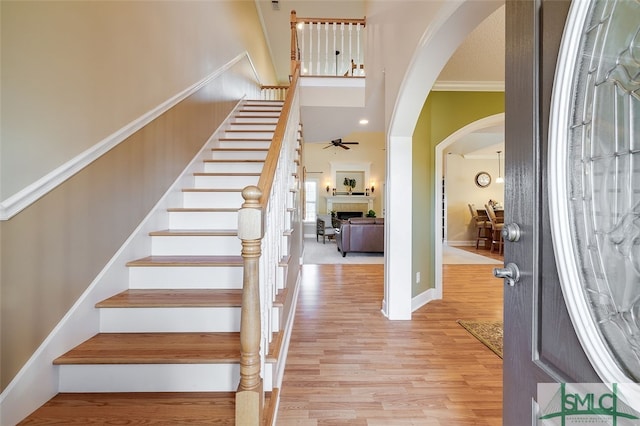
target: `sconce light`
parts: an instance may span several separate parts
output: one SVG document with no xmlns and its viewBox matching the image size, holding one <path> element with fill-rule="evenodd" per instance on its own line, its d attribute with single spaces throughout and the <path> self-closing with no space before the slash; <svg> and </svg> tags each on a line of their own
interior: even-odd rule
<svg viewBox="0 0 640 426">
<path fill-rule="evenodd" d="M 499 173 L 497 178 L 496 179 L 496 183 L 504 183 L 504 179 L 501 175 L 501 151 L 497 151 L 498 157 L 498 161 Z"/>
<path fill-rule="evenodd" d="M 330 185 L 326 185 L 326 192 L 328 193 L 330 190 Z"/>
<path fill-rule="evenodd" d="M 371 193 L 374 193 L 375 189 L 375 187 L 372 183 L 371 188 Z"/>
</svg>

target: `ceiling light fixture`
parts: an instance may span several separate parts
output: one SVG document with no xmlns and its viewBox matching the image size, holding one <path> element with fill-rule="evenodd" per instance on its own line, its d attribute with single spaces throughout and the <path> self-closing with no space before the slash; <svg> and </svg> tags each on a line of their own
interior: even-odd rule
<svg viewBox="0 0 640 426">
<path fill-rule="evenodd" d="M 499 171 L 498 176 L 496 180 L 496 183 L 504 183 L 504 179 L 501 175 L 501 152 L 503 151 L 497 151 L 498 157 L 498 163 Z"/>
<path fill-rule="evenodd" d="M 367 119 L 361 119 L 359 122 L 360 125 L 365 125 L 369 123 L 369 120 Z"/>
</svg>

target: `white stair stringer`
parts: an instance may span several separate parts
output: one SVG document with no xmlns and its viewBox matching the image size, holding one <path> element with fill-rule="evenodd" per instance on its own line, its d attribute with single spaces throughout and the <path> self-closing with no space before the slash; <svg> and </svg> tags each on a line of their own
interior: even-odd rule
<svg viewBox="0 0 640 426">
<path fill-rule="evenodd" d="M 192 186 L 182 189 L 181 204 L 168 209 L 168 229 L 151 232 L 148 257 L 129 262 L 129 289 L 141 291 L 221 290 L 238 290 L 242 288 L 243 269 L 240 261 L 241 242 L 237 237 L 238 210 L 243 202 L 241 191 L 245 186 L 257 184 L 278 118 L 281 105 L 270 102 L 266 106 L 258 102 L 246 102 L 242 110 L 235 115 L 243 124 L 231 123 L 226 127 L 229 131 L 216 141 L 211 149 L 211 158 L 202 162 L 202 171 L 193 175 Z M 166 392 L 237 391 L 239 376 L 239 364 L 237 360 L 220 362 L 211 361 L 165 362 L 161 360 L 128 362 L 120 360 L 112 362 L 59 362 L 59 392 Z M 240 306 L 135 306 L 131 307 L 100 307 L 100 331 L 107 334 L 200 333 L 238 333 L 240 325 Z M 274 333 L 280 332 L 283 324 L 282 306 L 274 304 L 271 309 L 269 322 Z M 263 366 L 264 391 L 272 391 L 275 361 L 269 359 Z M 284 289 L 284 278 L 279 271 L 277 289 Z M 216 258 L 230 259 L 219 264 L 210 260 Z"/>
</svg>

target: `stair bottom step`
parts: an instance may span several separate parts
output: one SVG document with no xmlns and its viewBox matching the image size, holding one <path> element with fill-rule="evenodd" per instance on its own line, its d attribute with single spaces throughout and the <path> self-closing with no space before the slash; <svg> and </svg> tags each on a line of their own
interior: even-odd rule
<svg viewBox="0 0 640 426">
<path fill-rule="evenodd" d="M 233 425 L 235 413 L 235 392 L 212 393 L 208 392 L 179 393 L 168 392 L 166 393 L 62 393 L 57 395 L 21 422 L 20 425 L 69 425 L 142 424 L 165 425 Z M 265 415 L 273 409 L 271 393 L 265 393 Z"/>
</svg>

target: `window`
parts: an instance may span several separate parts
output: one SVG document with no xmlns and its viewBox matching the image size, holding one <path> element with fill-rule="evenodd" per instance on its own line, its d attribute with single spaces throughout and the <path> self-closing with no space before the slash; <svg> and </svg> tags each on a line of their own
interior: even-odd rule
<svg viewBox="0 0 640 426">
<path fill-rule="evenodd" d="M 308 221 L 315 222 L 317 214 L 318 187 L 318 181 L 313 179 L 305 181 L 305 214 L 304 221 Z"/>
</svg>

